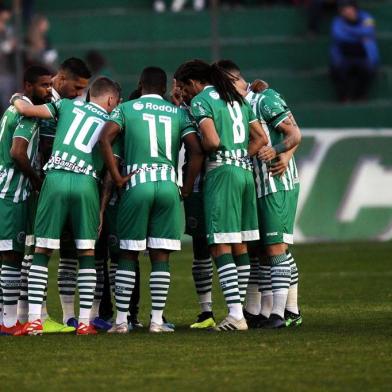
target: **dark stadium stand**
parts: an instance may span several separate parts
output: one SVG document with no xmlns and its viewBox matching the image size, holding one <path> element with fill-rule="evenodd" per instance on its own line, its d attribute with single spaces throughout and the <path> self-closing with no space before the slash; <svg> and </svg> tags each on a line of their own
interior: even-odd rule
<svg viewBox="0 0 392 392">
<path fill-rule="evenodd" d="M 236 10 L 222 10 L 219 16 L 219 35 L 220 57 L 234 59 L 242 68 L 246 78 L 263 78 L 284 95 L 294 110 L 300 124 L 307 127 L 384 127 L 389 125 L 387 109 L 392 109 L 392 32 L 392 1 L 381 1 L 363 2 L 376 18 L 382 62 L 382 67 L 367 102 L 358 104 L 341 104 L 336 102 L 333 87 L 328 76 L 329 19 L 324 20 L 320 36 L 308 36 L 306 29 L 306 17 L 303 9 L 298 7 L 261 7 Z M 114 77 L 122 83 L 126 95 L 136 84 L 138 74 L 144 66 L 153 64 L 160 65 L 171 73 L 184 60 L 197 57 L 212 60 L 211 35 L 211 17 L 208 11 L 197 13 L 186 11 L 180 14 L 166 13 L 157 15 L 145 7 L 146 1 L 96 0 L 57 2 L 46 0 L 37 0 L 36 4 L 37 10 L 48 15 L 51 22 L 51 41 L 60 53 L 60 59 L 73 55 L 82 56 L 90 49 L 97 49 L 103 53 L 112 69 Z"/>
</svg>

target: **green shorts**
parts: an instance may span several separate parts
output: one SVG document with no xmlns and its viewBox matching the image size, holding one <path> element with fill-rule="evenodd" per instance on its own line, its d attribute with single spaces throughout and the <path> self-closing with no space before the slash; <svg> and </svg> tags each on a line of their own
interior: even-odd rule
<svg viewBox="0 0 392 392">
<path fill-rule="evenodd" d="M 258 199 L 259 229 L 260 227 L 260 238 L 263 245 L 268 245 L 281 243 L 292 244 L 294 243 L 293 232 L 299 192 L 299 184 L 294 190 L 288 191 L 280 191 L 272 193 Z"/>
<path fill-rule="evenodd" d="M 111 254 L 118 254 L 120 250 L 120 245 L 119 238 L 117 232 L 117 219 L 119 206 L 119 202 L 116 202 L 114 205 L 108 204 L 105 210 L 104 218 L 107 231 L 107 243 Z"/>
<path fill-rule="evenodd" d="M 190 196 L 184 199 L 185 221 L 185 233 L 193 237 L 206 237 L 205 222 L 204 212 L 203 197 L 203 192 L 193 192 Z"/>
<path fill-rule="evenodd" d="M 11 199 L 0 199 L 0 252 L 5 251 L 13 251 L 21 253 L 24 253 L 25 246 L 26 232 L 28 228 L 29 199 L 15 204 Z"/>
<path fill-rule="evenodd" d="M 204 188 L 204 203 L 207 237 L 208 245 L 223 243 L 240 243 L 259 239 L 256 198 L 254 181 L 252 172 L 235 166 L 228 165 L 224 165 L 210 171 L 206 174 Z"/>
<path fill-rule="evenodd" d="M 92 177 L 86 175 L 62 171 L 50 171 L 46 177 L 39 198 L 35 224 L 36 246 L 51 249 L 60 249 L 60 238 L 63 232 L 63 229 L 68 220 L 71 226 L 77 249 L 94 249 L 95 243 L 97 238 L 99 222 L 99 198 L 96 180 Z"/>
<path fill-rule="evenodd" d="M 172 250 L 181 250 L 181 208 L 179 191 L 177 185 L 170 181 L 157 181 L 155 182 L 148 182 L 139 184 L 126 191 L 121 197 L 118 214 L 118 233 L 120 240 L 120 248 L 128 250 L 139 251 L 149 248 Z"/>
</svg>

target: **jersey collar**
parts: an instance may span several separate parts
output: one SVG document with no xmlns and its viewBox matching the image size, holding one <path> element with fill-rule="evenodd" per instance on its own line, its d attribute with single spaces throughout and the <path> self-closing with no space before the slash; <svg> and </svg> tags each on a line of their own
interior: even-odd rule
<svg viewBox="0 0 392 392">
<path fill-rule="evenodd" d="M 211 85 L 208 85 L 204 87 L 203 90 L 203 91 L 209 88 L 213 88 L 215 86 Z"/>
<path fill-rule="evenodd" d="M 163 101 L 163 97 L 158 94 L 144 94 L 146 95 L 142 95 L 141 98 L 147 98 L 145 97 L 151 98 L 155 98 L 162 99 Z"/>
<path fill-rule="evenodd" d="M 57 91 L 52 87 L 52 100 L 55 102 L 61 99 L 61 97 Z"/>
</svg>

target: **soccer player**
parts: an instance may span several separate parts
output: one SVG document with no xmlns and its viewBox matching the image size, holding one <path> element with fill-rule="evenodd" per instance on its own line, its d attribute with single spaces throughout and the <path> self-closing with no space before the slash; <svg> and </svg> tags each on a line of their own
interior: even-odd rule
<svg viewBox="0 0 392 392">
<path fill-rule="evenodd" d="M 259 153 L 254 166 L 258 204 L 260 232 L 261 239 L 258 253 L 266 253 L 262 258 L 260 273 L 261 290 L 262 294 L 260 308 L 251 297 L 258 297 L 254 292 L 248 292 L 247 314 L 248 320 L 256 321 L 266 328 L 280 328 L 286 326 L 300 325 L 303 321 L 298 308 L 297 294 L 298 280 L 298 270 L 294 259 L 288 250 L 288 245 L 293 243 L 293 230 L 299 191 L 299 178 L 293 154 L 301 139 L 300 130 L 290 110 L 281 95 L 271 88 L 267 88 L 258 93 L 246 92 L 247 85 L 243 78 L 237 65 L 228 60 L 223 60 L 217 63 L 230 73 L 239 92 L 247 98 L 257 117 L 265 129 L 268 136 L 268 146 L 264 147 Z"/>
<path fill-rule="evenodd" d="M 255 187 L 252 172 L 251 156 L 255 155 L 260 148 L 267 143 L 267 139 L 250 106 L 236 90 L 227 72 L 216 65 L 210 65 L 200 60 L 192 60 L 182 65 L 177 74 L 177 79 L 185 84 L 183 90 L 192 98 L 191 111 L 198 124 L 202 137 L 202 145 L 207 154 L 206 171 L 204 187 L 204 203 L 206 222 L 207 240 L 218 270 L 218 274 L 229 311 L 228 315 L 215 329 L 222 331 L 248 329 L 242 310 L 242 302 L 245 296 L 249 275 L 249 259 L 246 242 L 259 239 L 256 209 Z"/>
<path fill-rule="evenodd" d="M 213 328 L 216 324 L 212 310 L 212 289 L 213 267 L 206 237 L 203 200 L 203 192 L 204 168 L 195 181 L 192 192 L 188 197 L 184 199 L 185 221 L 185 233 L 192 237 L 192 245 L 194 257 L 192 267 L 192 274 L 201 309 L 201 313 L 197 317 L 197 321 L 189 326 L 194 329 Z M 178 73 L 174 73 L 173 87 L 171 96 L 173 103 L 184 108 L 192 116 L 190 112 L 191 97 L 187 96 L 183 90 L 184 84 L 176 79 Z M 185 178 L 187 174 L 188 158 L 185 153 L 185 163 L 182 170 Z M 197 136 L 201 139 L 199 131 Z M 177 72 L 181 71 L 180 67 Z M 197 125 L 195 121 L 195 129 Z"/>
<path fill-rule="evenodd" d="M 0 289 L 0 317 L 1 333 L 12 335 L 17 329 L 17 304 L 20 292 L 21 267 L 24 251 L 26 233 L 29 229 L 28 225 L 29 217 L 29 208 L 31 193 L 40 190 L 42 182 L 35 168 L 37 154 L 39 121 L 34 118 L 22 117 L 16 110 L 14 106 L 10 106 L 3 115 L 0 124 L 0 257 L 1 284 Z M 24 95 L 23 99 L 34 104 L 49 102 L 51 97 L 51 73 L 48 69 L 38 66 L 31 66 L 24 72 Z"/>
<path fill-rule="evenodd" d="M 77 331 L 79 335 L 96 334 L 95 329 L 89 324 L 96 283 L 94 248 L 99 226 L 99 200 L 97 183 L 103 163 L 97 143 L 100 133 L 112 110 L 118 105 L 120 98 L 119 85 L 107 78 L 103 77 L 97 79 L 90 88 L 91 102 L 63 99 L 54 103 L 38 106 L 30 105 L 20 100 L 15 101 L 18 110 L 25 115 L 58 119 L 52 155 L 45 167 L 46 175 L 38 203 L 35 225 L 36 245 L 34 256 L 28 279 L 29 313 L 29 321 L 24 328 L 22 334 L 42 334 L 41 309 L 48 278 L 48 263 L 53 249 L 60 249 L 60 236 L 68 219 L 71 223 L 78 255 L 79 266 L 78 283 L 80 302 L 80 310 Z"/>
<path fill-rule="evenodd" d="M 181 192 L 184 198 L 190 194 L 196 177 L 200 171 L 203 161 L 201 146 L 191 122 L 186 112 L 162 98 L 166 91 L 167 80 L 166 73 L 159 67 L 146 67 L 140 76 L 141 97 L 122 104 L 114 111 L 101 136 L 101 145 L 106 164 L 116 185 L 121 186 L 126 183 L 126 189 L 121 198 L 118 213 L 118 230 L 121 252 L 115 279 L 115 292 L 117 311 L 116 323 L 109 332 L 116 333 L 128 333 L 127 316 L 130 299 L 134 288 L 135 278 L 135 270 L 139 252 L 148 248 L 152 266 L 150 277 L 150 289 L 152 301 L 150 332 L 173 332 L 174 328 L 163 322 L 163 314 L 170 284 L 169 256 L 172 251 L 180 250 L 181 226 L 180 194 L 176 181 L 176 171 L 181 139 L 190 153 L 189 174 Z M 111 143 L 118 134 L 124 135 L 124 162 L 127 174 L 131 176 L 131 180 L 121 176 L 111 149 Z"/>
<path fill-rule="evenodd" d="M 63 333 L 75 331 L 73 327 L 77 327 L 77 319 L 75 319 L 74 306 L 74 301 L 77 273 L 77 257 L 76 252 L 70 231 L 69 224 L 67 224 L 61 239 L 60 250 L 60 259 L 58 271 L 58 284 L 61 304 L 63 311 L 63 323 L 59 323 L 54 320 L 48 315 L 46 305 L 46 295 L 43 303 L 42 314 L 43 329 L 44 333 L 54 333 L 59 332 Z M 85 63 L 80 59 L 72 57 L 67 59 L 61 64 L 57 73 L 52 80 L 52 102 L 56 102 L 62 98 L 73 99 L 82 96 L 88 85 L 91 74 Z M 43 119 L 40 124 L 40 134 L 39 151 L 43 165 L 47 163 L 52 153 L 52 148 L 56 130 L 57 122 L 53 119 Z M 23 262 L 22 275 L 26 277 L 23 281 L 22 293 L 18 306 L 18 320 L 25 322 L 28 318 L 27 287 L 27 274 L 33 258 L 33 251 L 29 254 L 26 254 Z"/>
</svg>

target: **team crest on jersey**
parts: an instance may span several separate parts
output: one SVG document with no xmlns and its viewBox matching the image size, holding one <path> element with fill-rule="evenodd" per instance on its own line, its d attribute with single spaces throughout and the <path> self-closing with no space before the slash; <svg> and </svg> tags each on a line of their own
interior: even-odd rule
<svg viewBox="0 0 392 392">
<path fill-rule="evenodd" d="M 75 106 L 84 106 L 85 103 L 84 102 L 79 100 L 75 100 L 74 103 Z"/>
<path fill-rule="evenodd" d="M 137 102 L 133 104 L 133 109 L 137 110 L 138 111 L 142 110 L 144 107 L 143 103 L 139 102 Z"/>
<path fill-rule="evenodd" d="M 219 93 L 218 93 L 214 91 L 213 91 L 209 93 L 210 97 L 216 100 L 218 100 L 220 98 Z"/>
<path fill-rule="evenodd" d="M 26 233 L 24 232 L 19 232 L 17 235 L 17 242 L 21 244 L 24 244 L 25 242 L 26 237 Z"/>
</svg>

